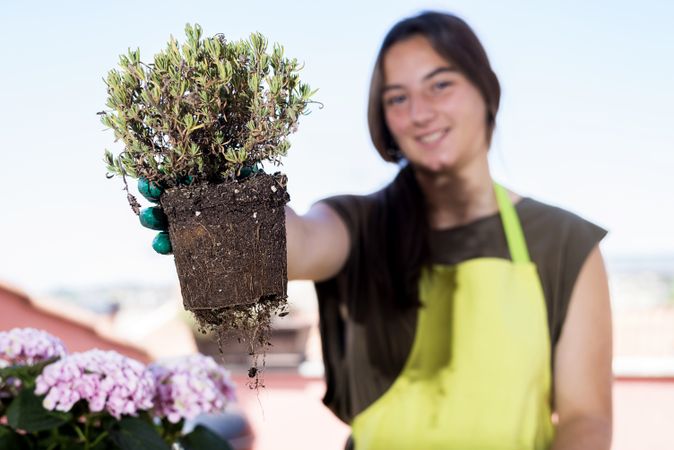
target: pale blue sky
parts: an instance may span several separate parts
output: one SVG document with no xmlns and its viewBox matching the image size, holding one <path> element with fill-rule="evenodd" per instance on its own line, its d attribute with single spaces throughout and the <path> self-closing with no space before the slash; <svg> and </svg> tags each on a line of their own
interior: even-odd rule
<svg viewBox="0 0 674 450">
<path fill-rule="evenodd" d="M 320 198 L 339 192 L 367 193 L 389 181 L 396 169 L 379 160 L 369 141 L 365 119 L 367 88 L 372 62 L 383 35 L 396 20 L 420 10 L 437 8 L 457 12 L 473 26 L 486 48 L 503 89 L 502 104 L 491 154 L 494 177 L 520 193 L 567 208 L 611 230 L 602 247 L 609 259 L 627 255 L 674 254 L 674 125 L 674 86 L 674 2 L 653 0 L 640 2 L 612 1 L 475 1 L 417 2 L 410 1 L 268 2 L 251 0 L 247 2 L 169 1 L 160 2 L 100 1 L 29 2 L 5 1 L 0 5 L 0 40 L 2 47 L 0 78 L 0 278 L 36 292 L 58 286 L 78 286 L 125 281 L 176 282 L 172 258 L 156 256 L 149 247 L 153 232 L 140 228 L 121 191 L 121 180 L 105 180 L 102 159 L 103 148 L 119 150 L 110 131 L 104 131 L 95 113 L 105 108 L 104 76 L 128 47 L 139 47 L 145 61 L 162 47 L 171 33 L 182 41 L 185 22 L 200 23 L 206 34 L 223 33 L 233 40 L 257 30 L 285 46 L 287 54 L 306 62 L 303 78 L 319 91 L 316 98 L 326 106 L 303 119 L 284 167 L 290 178 L 291 205 L 300 212 Z"/>
</svg>

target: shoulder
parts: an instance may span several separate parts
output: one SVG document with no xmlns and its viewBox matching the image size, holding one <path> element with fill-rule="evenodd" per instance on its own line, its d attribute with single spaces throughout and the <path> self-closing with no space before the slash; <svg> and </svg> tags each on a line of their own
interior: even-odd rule
<svg viewBox="0 0 674 450">
<path fill-rule="evenodd" d="M 546 270 L 551 282 L 566 284 L 563 290 L 568 290 L 572 288 L 576 277 L 582 265 L 591 251 L 607 235 L 607 230 L 600 226 L 571 211 L 530 198 L 525 197 L 518 203 L 517 209 L 532 258 L 542 270 Z"/>
<path fill-rule="evenodd" d="M 536 242 L 542 242 L 551 245 L 558 245 L 570 241 L 593 241 L 593 244 L 599 241 L 607 234 L 607 230 L 600 226 L 569 210 L 528 197 L 524 197 L 519 202 L 516 207 L 525 235 Z"/>
<path fill-rule="evenodd" d="M 537 266 L 548 306 L 551 336 L 554 345 L 558 341 L 572 293 L 582 267 L 592 252 L 607 233 L 606 229 L 571 211 L 530 198 L 525 197 L 516 206 L 532 260 Z"/>
</svg>

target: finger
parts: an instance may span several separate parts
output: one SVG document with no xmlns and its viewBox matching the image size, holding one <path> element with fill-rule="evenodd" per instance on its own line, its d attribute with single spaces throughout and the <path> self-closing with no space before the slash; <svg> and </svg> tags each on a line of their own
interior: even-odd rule
<svg viewBox="0 0 674 450">
<path fill-rule="evenodd" d="M 243 179 L 248 177 L 261 171 L 261 168 L 256 164 L 244 166 L 240 169 L 238 173 L 238 177 L 239 179 Z"/>
<path fill-rule="evenodd" d="M 194 182 L 194 177 L 193 177 L 189 175 L 185 175 L 187 176 L 180 177 L 178 180 L 178 184 L 189 186 L 190 185 Z"/>
<path fill-rule="evenodd" d="M 152 243 L 153 248 L 157 253 L 165 255 L 172 253 L 172 246 L 170 241 L 168 232 L 162 231 L 156 235 Z"/>
<path fill-rule="evenodd" d="M 141 210 L 139 217 L 141 225 L 145 227 L 150 229 L 164 231 L 168 229 L 168 221 L 166 215 L 160 207 L 153 206 Z"/>
<path fill-rule="evenodd" d="M 138 183 L 138 189 L 141 194 L 147 199 L 152 202 L 157 203 L 159 200 L 163 190 L 156 182 L 150 182 L 145 178 L 139 178 Z"/>
</svg>

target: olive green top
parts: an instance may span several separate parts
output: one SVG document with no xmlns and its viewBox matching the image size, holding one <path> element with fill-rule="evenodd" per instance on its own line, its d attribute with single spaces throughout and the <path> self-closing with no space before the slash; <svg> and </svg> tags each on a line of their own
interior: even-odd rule
<svg viewBox="0 0 674 450">
<path fill-rule="evenodd" d="M 319 301 L 320 323 L 327 390 L 323 401 L 338 417 L 347 423 L 386 392 L 403 368 L 413 343 L 417 320 L 417 309 L 413 308 L 376 317 L 368 317 L 367 323 L 359 323 L 350 312 L 348 295 L 351 273 L 361 270 L 368 271 L 362 261 L 362 252 L 367 250 L 367 239 L 364 235 L 373 205 L 382 200 L 382 190 L 367 196 L 345 195 L 328 198 L 322 201 L 335 210 L 345 223 L 351 238 L 351 250 L 346 264 L 334 278 L 315 284 Z M 568 305 L 577 276 L 588 254 L 606 234 L 605 230 L 568 211 L 525 197 L 515 204 L 532 262 L 537 266 L 546 301 L 549 335 L 553 351 L 550 365 L 554 359 L 554 350 L 562 329 Z M 510 258 L 502 222 L 498 213 L 467 224 L 448 229 L 431 231 L 430 239 L 431 263 L 451 265 L 479 257 Z M 380 342 L 387 343 L 375 351 L 367 347 L 366 326 L 385 336 Z"/>
</svg>

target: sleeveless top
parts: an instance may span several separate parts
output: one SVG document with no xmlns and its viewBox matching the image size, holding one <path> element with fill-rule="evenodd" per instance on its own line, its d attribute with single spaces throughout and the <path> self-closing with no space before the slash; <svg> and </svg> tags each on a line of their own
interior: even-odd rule
<svg viewBox="0 0 674 450">
<path fill-rule="evenodd" d="M 416 308 L 410 308 L 395 315 L 387 314 L 378 325 L 386 337 L 387 346 L 378 350 L 387 357 L 372 358 L 366 342 L 366 329 L 377 317 L 369 317 L 367 324 L 358 322 L 348 309 L 349 299 L 350 274 L 355 270 L 367 270 L 359 253 L 368 237 L 364 234 L 373 206 L 382 200 L 382 190 L 366 196 L 342 195 L 321 200 L 338 214 L 345 224 L 350 236 L 351 250 L 345 265 L 334 278 L 315 283 L 319 304 L 320 328 L 327 389 L 323 401 L 343 422 L 349 423 L 388 390 L 401 372 L 410 353 L 415 334 L 418 314 Z M 550 365 L 554 360 L 554 349 L 561 333 L 572 290 L 579 272 L 588 254 L 606 234 L 606 230 L 568 211 L 525 197 L 515 204 L 532 262 L 536 265 L 545 298 L 549 336 L 552 348 Z M 450 265 L 481 257 L 509 258 L 508 245 L 498 212 L 468 224 L 442 230 L 432 230 L 429 239 L 432 263 Z"/>
</svg>

